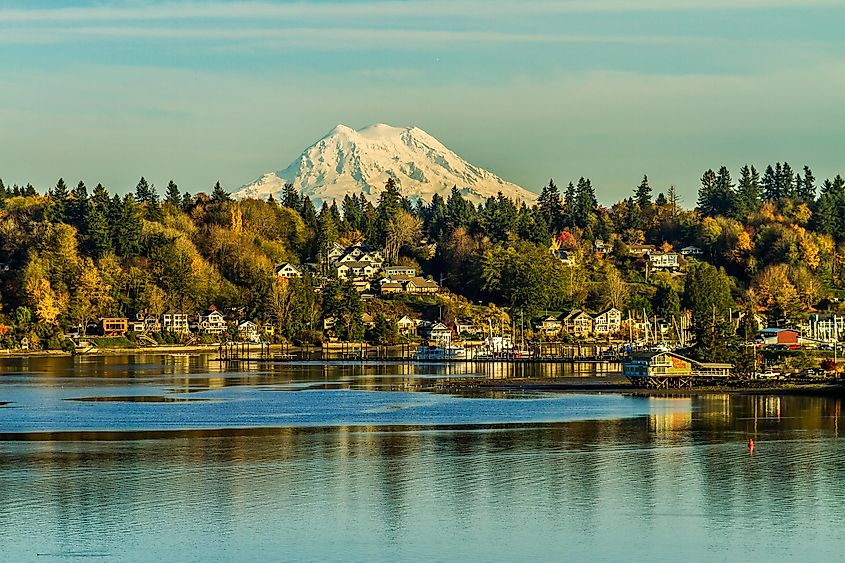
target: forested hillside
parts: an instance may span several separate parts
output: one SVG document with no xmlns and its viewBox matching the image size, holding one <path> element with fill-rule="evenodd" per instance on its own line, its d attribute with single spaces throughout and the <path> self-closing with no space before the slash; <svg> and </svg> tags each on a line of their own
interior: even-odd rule
<svg viewBox="0 0 845 563">
<path fill-rule="evenodd" d="M 811 311 L 837 309 L 845 278 L 845 183 L 841 176 L 817 182 L 808 166 L 796 173 L 786 162 L 757 171 L 753 166 L 742 166 L 735 181 L 725 167 L 703 173 L 696 209 L 684 209 L 674 186 L 655 194 L 646 177 L 632 184 L 632 195 L 608 208 L 598 204 L 594 187 L 586 177 L 566 185 L 561 192 L 552 181 L 543 189 L 536 205 L 530 207 L 501 196 L 475 207 L 454 190 L 445 198 L 437 195 L 429 202 L 410 202 L 391 181 L 375 205 L 352 195 L 318 210 L 289 186 L 280 201 L 235 200 L 218 184 L 207 194 L 187 194 L 171 181 L 162 194 L 142 177 L 133 193 L 119 197 L 101 185 L 69 187 L 61 179 L 43 195 L 31 186 L 0 186 L 0 294 L 5 347 L 14 347 L 23 335 L 45 347 L 61 347 L 64 332 L 108 316 L 158 315 L 171 308 L 195 314 L 212 306 L 278 326 L 278 337 L 298 338 L 321 330 L 322 317 L 362 307 L 352 285 L 336 280 L 326 266 L 328 249 L 335 243 L 364 242 L 383 251 L 388 264 L 410 264 L 470 303 L 493 303 L 529 318 L 574 307 L 596 310 L 611 306 L 641 314 L 672 317 L 684 309 L 692 311 L 700 343 L 716 345 L 730 310 L 762 313 L 772 322 L 787 323 Z M 681 272 L 650 271 L 630 249 L 644 243 L 665 250 L 696 246 L 702 253 L 685 261 Z M 313 265 L 302 279 L 278 278 L 274 266 L 286 262 Z M 566 251 L 566 261 L 550 253 L 550 245 Z"/>
</svg>

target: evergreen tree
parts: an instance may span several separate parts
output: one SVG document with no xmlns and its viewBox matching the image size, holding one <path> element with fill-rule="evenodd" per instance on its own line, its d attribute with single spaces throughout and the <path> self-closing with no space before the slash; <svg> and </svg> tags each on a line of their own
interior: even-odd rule
<svg viewBox="0 0 845 563">
<path fill-rule="evenodd" d="M 282 194 L 281 202 L 282 206 L 297 210 L 302 210 L 302 200 L 296 189 L 294 187 L 292 183 L 285 183 Z"/>
<path fill-rule="evenodd" d="M 783 196 L 781 190 L 781 186 L 778 180 L 778 175 L 771 165 L 767 165 L 763 175 L 762 186 L 764 199 L 771 202 L 777 202 L 781 200 Z"/>
<path fill-rule="evenodd" d="M 700 262 L 689 265 L 685 283 L 684 300 L 693 317 L 693 326 L 696 338 L 696 353 L 700 359 L 715 361 L 725 359 L 726 350 L 724 344 L 729 335 L 727 317 L 733 302 L 731 295 L 731 283 L 726 274 L 707 262 Z"/>
<path fill-rule="evenodd" d="M 712 169 L 708 169 L 703 175 L 701 179 L 701 184 L 698 195 L 698 209 L 701 214 L 707 216 L 714 216 L 718 214 L 719 204 L 719 198 L 717 190 L 717 178 L 716 174 Z"/>
<path fill-rule="evenodd" d="M 429 206 L 425 210 L 423 227 L 430 237 L 441 243 L 445 238 L 447 231 L 448 214 L 447 203 L 440 194 L 435 193 Z"/>
<path fill-rule="evenodd" d="M 80 181 L 75 189 L 71 193 L 67 201 L 66 214 L 68 222 L 84 235 L 85 226 L 84 218 L 86 214 L 88 205 L 88 193 L 84 182 Z"/>
<path fill-rule="evenodd" d="M 588 228 L 595 222 L 597 215 L 596 213 L 598 205 L 594 190 L 589 179 L 581 177 L 578 182 L 575 195 L 575 199 L 572 211 L 572 217 L 574 225 L 581 228 Z"/>
<path fill-rule="evenodd" d="M 142 225 L 139 209 L 135 199 L 128 194 L 121 200 L 116 194 L 112 200 L 111 213 L 114 218 L 111 225 L 113 247 L 117 255 L 123 257 L 132 257 L 137 256 L 140 250 L 140 244 Z"/>
<path fill-rule="evenodd" d="M 95 188 L 93 195 L 87 202 L 84 220 L 86 228 L 84 246 L 93 257 L 99 259 L 112 250 L 112 238 L 108 220 L 109 197 L 102 185 L 98 184 Z"/>
<path fill-rule="evenodd" d="M 167 186 L 166 192 L 166 196 L 165 200 L 168 204 L 177 209 L 181 208 L 183 203 L 182 196 L 176 183 L 172 180 L 170 180 Z"/>
<path fill-rule="evenodd" d="M 782 165 L 780 164 L 776 165 L 776 171 L 777 181 L 780 187 L 780 192 L 783 198 L 790 199 L 795 199 L 796 191 L 794 183 L 795 176 L 791 167 L 786 161 Z"/>
<path fill-rule="evenodd" d="M 718 214 L 725 216 L 729 216 L 733 214 L 736 206 L 734 187 L 730 173 L 726 166 L 721 166 L 718 172 L 716 180 L 716 189 L 718 209 Z"/>
<path fill-rule="evenodd" d="M 231 201 L 230 194 L 224 189 L 222 187 L 219 181 L 217 181 L 213 189 L 211 196 L 211 201 L 214 203 L 221 203 Z"/>
<path fill-rule="evenodd" d="M 324 274 L 328 276 L 329 268 L 328 253 L 332 246 L 338 239 L 338 226 L 335 217 L 327 203 L 324 202 L 318 217 L 317 241 L 319 257 L 324 269 Z"/>
<path fill-rule="evenodd" d="M 190 211 L 194 204 L 194 201 L 190 193 L 184 192 L 182 196 L 182 200 L 181 207 L 184 212 Z"/>
<path fill-rule="evenodd" d="M 61 177 L 57 183 L 56 187 L 49 192 L 49 205 L 47 211 L 47 217 L 50 222 L 57 223 L 63 223 L 67 221 L 67 205 L 69 196 L 67 187 Z"/>
<path fill-rule="evenodd" d="M 350 194 L 346 194 L 341 204 L 344 219 L 351 230 L 361 230 L 363 210 L 360 200 L 356 197 L 350 196 Z"/>
<path fill-rule="evenodd" d="M 644 175 L 641 182 L 635 191 L 634 201 L 638 204 L 640 208 L 643 212 L 647 212 L 650 207 L 652 202 L 651 199 L 652 190 L 649 184 L 647 175 Z"/>
<path fill-rule="evenodd" d="M 548 185 L 544 187 L 538 199 L 538 205 L 541 216 L 547 228 L 550 235 L 554 235 L 562 231 L 564 227 L 563 223 L 564 207 L 562 198 L 558 189 L 553 180 L 550 180 Z"/>
<path fill-rule="evenodd" d="M 477 212 L 474 206 L 469 201 L 468 202 L 454 185 L 446 203 L 447 219 L 447 223 L 451 232 L 458 228 L 468 230 L 476 218 Z"/>
<path fill-rule="evenodd" d="M 797 195 L 798 199 L 806 203 L 811 203 L 815 201 L 816 191 L 815 182 L 815 178 L 810 168 L 806 164 L 803 168 L 804 174 L 800 184 L 801 188 Z"/>
<path fill-rule="evenodd" d="M 30 183 L 26 183 L 28 184 L 23 188 L 21 195 L 28 197 L 38 195 L 38 193 L 34 186 Z"/>
<path fill-rule="evenodd" d="M 310 197 L 306 196 L 302 196 L 300 214 L 306 226 L 315 231 L 316 231 L 318 224 L 317 215 Z"/>
<path fill-rule="evenodd" d="M 574 211 L 576 203 L 576 194 L 577 194 L 575 185 L 571 182 L 569 182 L 565 191 L 563 199 L 563 208 L 562 226 L 565 228 L 571 228 L 575 226 L 574 217 Z"/>
<path fill-rule="evenodd" d="M 753 165 L 749 167 L 747 164 L 740 169 L 740 178 L 737 186 L 736 199 L 736 203 L 734 217 L 739 220 L 743 220 L 749 215 L 757 211 L 761 202 L 761 189 L 760 185 L 759 174 Z"/>
<path fill-rule="evenodd" d="M 151 188 L 149 184 L 146 179 L 142 176 L 136 186 L 135 194 L 135 198 L 138 203 L 150 202 L 153 197 L 153 193 Z"/>
<path fill-rule="evenodd" d="M 7 190 L 1 178 L 0 180 L 0 208 L 4 207 L 5 205 L 5 200 L 7 199 L 8 195 Z"/>
</svg>

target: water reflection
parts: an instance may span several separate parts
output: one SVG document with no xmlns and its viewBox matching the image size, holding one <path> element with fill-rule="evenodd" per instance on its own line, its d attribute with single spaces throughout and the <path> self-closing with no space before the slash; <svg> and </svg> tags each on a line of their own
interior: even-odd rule
<svg viewBox="0 0 845 563">
<path fill-rule="evenodd" d="M 131 358 L 4 360 L 0 397 L 9 403 L 0 416 L 0 560 L 86 557 L 181 560 L 353 559 L 580 560 L 838 560 L 845 535 L 845 447 L 839 437 L 841 401 L 822 397 L 709 394 L 700 396 L 655 398 L 590 395 L 503 394 L 479 400 L 408 392 L 427 378 L 451 376 L 434 366 L 289 365 L 248 372 L 230 371 L 201 357 Z M 50 405 L 51 422 L 40 432 L 22 432 L 36 405 Z M 68 431 L 67 420 L 92 422 L 90 431 Z M 126 421 L 157 422 L 155 430 L 139 431 Z M 192 428 L 198 414 L 213 415 L 207 428 Z M 163 399 L 212 399 L 216 401 L 159 402 Z M 752 456 L 745 443 L 750 436 L 758 443 Z M 234 416 L 238 427 L 221 427 Z"/>
</svg>

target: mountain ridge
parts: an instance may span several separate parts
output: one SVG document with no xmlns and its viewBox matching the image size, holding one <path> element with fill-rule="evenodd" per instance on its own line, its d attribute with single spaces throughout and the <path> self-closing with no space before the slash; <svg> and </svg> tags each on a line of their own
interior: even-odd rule
<svg viewBox="0 0 845 563">
<path fill-rule="evenodd" d="M 341 201 L 346 194 L 362 194 L 375 203 L 389 178 L 393 178 L 403 194 L 413 200 L 422 199 L 429 202 L 435 193 L 446 197 L 455 185 L 472 203 L 479 203 L 502 192 L 505 196 L 529 202 L 536 200 L 537 195 L 463 159 L 430 134 L 415 126 L 394 127 L 381 122 L 357 130 L 342 124 L 336 126 L 310 146 L 287 167 L 275 172 L 267 172 L 252 182 L 243 186 L 233 194 L 236 198 L 253 197 L 263 199 L 280 194 L 286 183 L 291 183 L 301 194 L 310 196 L 316 206 L 334 200 Z"/>
</svg>

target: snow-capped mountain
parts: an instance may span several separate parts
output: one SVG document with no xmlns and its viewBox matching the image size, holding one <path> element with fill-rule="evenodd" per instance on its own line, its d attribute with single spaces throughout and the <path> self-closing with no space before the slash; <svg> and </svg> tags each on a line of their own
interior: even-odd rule
<svg viewBox="0 0 845 563">
<path fill-rule="evenodd" d="M 269 195 L 278 196 L 286 183 L 292 183 L 301 193 L 311 197 L 317 207 L 324 201 L 341 200 L 347 194 L 364 194 L 371 201 L 376 202 L 389 177 L 393 177 L 403 194 L 412 199 L 430 200 L 434 194 L 440 193 L 445 199 L 455 185 L 472 203 L 478 203 L 501 192 L 506 196 L 532 202 L 536 199 L 536 195 L 462 159 L 425 131 L 415 127 L 402 128 L 376 124 L 357 131 L 344 125 L 339 125 L 307 149 L 285 169 L 268 173 L 234 193 L 235 198 L 252 197 L 266 199 Z"/>
</svg>

